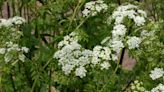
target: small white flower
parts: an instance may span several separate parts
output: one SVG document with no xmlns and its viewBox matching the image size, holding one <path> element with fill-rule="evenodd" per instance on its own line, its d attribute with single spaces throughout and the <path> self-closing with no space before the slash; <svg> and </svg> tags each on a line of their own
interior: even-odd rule
<svg viewBox="0 0 164 92">
<path fill-rule="evenodd" d="M 101 63 L 100 67 L 101 65 L 101 70 L 105 69 L 109 69 L 110 65 L 111 66 L 108 62 L 105 62 Z"/>
<path fill-rule="evenodd" d="M 119 16 L 115 18 L 115 24 L 121 24 L 123 21 L 124 17 L 123 16 Z"/>
<path fill-rule="evenodd" d="M 89 57 L 93 55 L 93 52 L 90 50 L 84 49 L 86 50 L 82 51 L 82 55 L 86 57 Z"/>
<path fill-rule="evenodd" d="M 159 84 L 159 85 L 151 90 L 151 92 L 164 92 L 164 85 L 163 84 Z"/>
<path fill-rule="evenodd" d="M 95 5 L 95 8 L 97 12 L 100 12 L 102 9 L 103 8 L 98 5 Z"/>
<path fill-rule="evenodd" d="M 29 48 L 26 47 L 22 47 L 22 49 L 20 49 L 26 53 L 30 52 L 29 51 Z"/>
<path fill-rule="evenodd" d="M 118 59 L 117 55 L 113 54 L 112 55 L 112 60 L 114 61 L 118 60 Z"/>
<path fill-rule="evenodd" d="M 13 57 L 13 54 L 9 53 L 6 53 L 4 57 L 4 61 L 7 63 L 11 61 Z"/>
<path fill-rule="evenodd" d="M 80 66 L 84 66 L 90 63 L 89 59 L 90 58 L 86 57 L 83 56 L 78 59 L 79 60 L 79 64 Z"/>
<path fill-rule="evenodd" d="M 83 17 L 87 17 L 90 13 L 90 10 L 86 9 L 85 9 L 82 11 Z"/>
<path fill-rule="evenodd" d="M 86 17 L 90 15 L 93 16 L 97 15 L 97 13 L 102 11 L 106 11 L 108 6 L 101 0 L 96 0 L 98 1 L 91 1 L 85 4 L 85 7 L 83 11 L 82 10 L 83 17 Z"/>
<path fill-rule="evenodd" d="M 161 77 L 163 77 L 164 73 L 164 72 L 163 68 L 154 68 L 154 70 L 152 70 L 150 76 L 152 79 L 153 80 L 157 79 Z"/>
<path fill-rule="evenodd" d="M 111 60 L 110 53 L 111 55 L 111 50 L 107 47 L 103 47 L 103 51 L 101 51 L 100 56 L 103 60 Z"/>
<path fill-rule="evenodd" d="M 12 23 L 8 20 L 4 19 L 0 19 L 0 28 L 3 27 L 11 27 L 12 25 Z"/>
<path fill-rule="evenodd" d="M 17 25 L 20 25 L 26 22 L 24 18 L 18 16 L 14 16 L 16 17 L 11 18 L 11 22 Z"/>
<path fill-rule="evenodd" d="M 134 21 L 137 26 L 141 26 L 144 25 L 145 21 L 146 22 L 144 17 L 136 16 L 134 19 Z"/>
<path fill-rule="evenodd" d="M 140 10 L 136 11 L 145 17 L 147 17 L 147 16 L 146 12 L 142 10 Z"/>
<path fill-rule="evenodd" d="M 139 38 L 135 36 L 131 37 L 130 37 L 127 42 L 129 49 L 131 49 L 138 48 L 140 43 L 141 43 L 141 42 L 140 38 Z"/>
<path fill-rule="evenodd" d="M 117 41 L 112 41 L 111 44 L 112 49 L 117 52 L 119 52 L 122 47 L 123 49 L 124 45 L 122 41 L 119 41 L 115 40 Z"/>
<path fill-rule="evenodd" d="M 24 62 L 25 60 L 25 55 L 23 54 L 19 54 L 18 57 L 20 61 Z"/>
<path fill-rule="evenodd" d="M 131 10 L 127 11 L 125 15 L 129 16 L 127 17 L 131 19 L 135 18 L 136 12 L 134 10 Z"/>
<path fill-rule="evenodd" d="M 97 57 L 93 57 L 91 63 L 94 65 L 98 64 L 100 61 L 101 60 Z"/>
<path fill-rule="evenodd" d="M 129 4 L 128 5 L 124 5 L 117 8 L 117 10 L 113 12 L 112 17 L 115 21 L 116 26 L 118 24 L 124 23 L 123 22 L 124 18 L 126 18 L 126 17 L 130 19 L 133 19 L 135 23 L 137 26 L 141 26 L 144 25 L 145 21 L 146 22 L 144 17 L 146 17 L 146 12 L 142 11 L 144 10 L 139 10 L 138 11 L 137 6 Z"/>
<path fill-rule="evenodd" d="M 80 50 L 81 46 L 81 45 L 76 42 L 71 42 L 70 44 L 72 48 L 79 50 Z"/>
<path fill-rule="evenodd" d="M 75 73 L 75 75 L 80 77 L 81 78 L 85 77 L 86 75 L 87 70 L 83 67 L 78 67 L 80 68 L 76 68 Z"/>
<path fill-rule="evenodd" d="M 5 54 L 6 50 L 5 48 L 0 48 L 0 54 Z"/>
<path fill-rule="evenodd" d="M 114 31 L 113 29 L 112 34 L 115 38 L 115 36 L 124 36 L 126 32 L 126 27 L 124 25 L 120 24 L 119 24 L 115 26 L 114 27 Z"/>
<path fill-rule="evenodd" d="M 70 74 L 74 67 L 75 66 L 67 64 L 63 66 L 62 67 L 63 72 L 64 70 L 65 75 L 66 75 Z"/>
<path fill-rule="evenodd" d="M 94 47 L 93 51 L 100 51 L 102 48 L 103 47 L 98 45 Z"/>
</svg>

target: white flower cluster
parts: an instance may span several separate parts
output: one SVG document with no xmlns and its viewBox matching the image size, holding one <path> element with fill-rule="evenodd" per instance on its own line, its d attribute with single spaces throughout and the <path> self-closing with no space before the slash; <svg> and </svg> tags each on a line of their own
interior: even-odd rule
<svg viewBox="0 0 164 92">
<path fill-rule="evenodd" d="M 123 49 L 124 47 L 124 45 L 122 41 L 120 40 L 111 40 L 111 46 L 110 47 L 117 53 L 119 53 L 122 47 Z"/>
<path fill-rule="evenodd" d="M 118 7 L 116 11 L 115 10 L 112 16 L 112 18 L 115 20 L 115 24 L 112 31 L 112 37 L 110 41 L 109 39 L 109 43 L 108 45 L 117 53 L 119 53 L 121 49 L 125 47 L 125 44 L 127 44 L 129 49 L 133 49 L 138 48 L 140 43 L 141 43 L 141 39 L 140 38 L 135 36 L 131 37 L 126 41 L 126 33 L 130 34 L 126 31 L 128 31 L 126 27 L 123 23 L 124 23 L 124 18 L 126 18 L 133 19 L 136 25 L 138 26 L 143 25 L 145 21 L 144 22 L 140 21 L 136 21 L 140 19 L 138 18 L 141 17 L 141 19 L 146 17 L 146 13 L 144 11 L 137 9 L 137 6 L 129 4 L 127 5 Z"/>
<path fill-rule="evenodd" d="M 129 47 L 129 49 L 131 49 L 138 48 L 140 43 L 141 43 L 141 39 L 139 37 L 133 36 L 134 37 L 129 37 L 128 41 L 127 39 L 127 43 Z"/>
<path fill-rule="evenodd" d="M 134 83 L 131 84 L 131 88 L 132 92 L 150 92 L 146 90 L 143 86 L 143 82 L 141 82 L 137 80 L 135 80 Z"/>
<path fill-rule="evenodd" d="M 97 66 L 101 68 L 101 70 L 105 69 L 109 69 L 110 65 L 111 66 L 109 62 L 111 60 L 116 60 L 117 58 L 113 53 L 112 55 L 111 49 L 109 47 L 95 46 L 93 49 L 93 51 L 86 49 L 83 48 L 78 42 L 78 34 L 74 32 L 72 32 L 72 33 L 64 37 L 64 39 L 60 42 L 59 42 L 58 46 L 59 50 L 55 52 L 54 57 L 54 58 L 58 59 L 59 66 L 60 64 L 62 68 L 62 72 L 63 70 L 64 74 L 69 75 L 73 70 L 75 74 L 75 75 L 80 77 L 81 78 L 85 77 L 87 72 L 86 68 L 87 64 L 88 66 L 93 65 L 93 67 Z"/>
<path fill-rule="evenodd" d="M 159 84 L 159 85 L 151 90 L 151 92 L 164 92 L 164 85 L 163 84 Z"/>
<path fill-rule="evenodd" d="M 158 67 L 154 68 L 155 69 L 151 71 L 150 76 L 152 79 L 153 80 L 155 80 L 159 78 L 164 77 L 164 72 L 163 68 L 156 68 Z"/>
<path fill-rule="evenodd" d="M 141 35 L 141 39 L 144 40 L 144 44 L 148 44 L 147 45 L 152 43 L 153 40 L 157 39 L 156 30 L 152 30 L 150 31 L 146 30 L 142 30 L 141 34 L 139 35 Z"/>
<path fill-rule="evenodd" d="M 160 83 L 160 85 L 159 83 L 157 87 L 156 85 L 156 87 L 151 89 L 151 91 L 146 90 L 143 86 L 143 82 L 139 82 L 138 80 L 135 80 L 134 83 L 131 84 L 131 88 L 132 92 L 164 92 L 164 85 Z"/>
<path fill-rule="evenodd" d="M 115 25 L 112 32 L 112 35 L 115 39 L 119 37 L 120 39 L 120 37 L 124 37 L 126 33 L 126 29 L 127 30 L 125 26 L 126 25 L 120 24 L 116 25 Z"/>
<path fill-rule="evenodd" d="M 15 59 L 17 59 L 23 62 L 25 61 L 25 55 L 22 53 L 28 53 L 29 49 L 26 47 L 22 47 L 20 48 L 18 44 L 15 44 L 11 42 L 6 42 L 6 47 L 4 48 L 0 48 L 0 55 L 4 55 L 4 61 L 7 63 Z"/>
<path fill-rule="evenodd" d="M 17 16 L 15 16 L 15 17 L 7 19 L 0 19 L 0 28 L 3 27 L 11 27 L 15 25 L 20 25 L 26 22 L 24 18 Z"/>
<path fill-rule="evenodd" d="M 90 16 L 88 15 L 94 16 L 98 13 L 102 11 L 106 11 L 108 7 L 107 4 L 105 4 L 103 0 L 98 0 L 96 1 L 91 1 L 85 4 L 85 8 L 82 12 L 83 16 L 85 17 Z"/>
<path fill-rule="evenodd" d="M 154 36 L 155 34 L 155 30 L 150 31 L 146 30 L 142 30 L 141 35 L 143 38 L 150 37 L 150 36 Z"/>
<path fill-rule="evenodd" d="M 62 72 L 63 70 L 66 75 L 67 75 L 71 73 L 71 70 L 72 72 L 75 68 L 75 75 L 80 77 L 81 78 L 85 77 L 86 75 L 87 70 L 85 68 L 86 65 L 90 63 L 91 59 L 90 61 L 92 55 L 92 51 L 82 48 L 82 46 L 78 43 L 76 38 L 74 38 L 76 33 L 74 33 L 74 32 L 69 35 L 65 36 L 63 41 L 59 42 L 58 46 L 60 50 L 59 50 L 54 54 L 54 58 L 59 59 L 59 65 L 63 66 L 62 67 Z"/>
<path fill-rule="evenodd" d="M 72 32 L 72 33 L 66 36 L 65 36 L 63 40 L 59 42 L 58 47 L 59 48 L 61 48 L 65 46 L 70 44 L 72 42 L 78 42 L 78 34 L 76 32 Z"/>
<path fill-rule="evenodd" d="M 93 56 L 92 61 L 91 61 L 93 65 L 100 64 L 102 70 L 103 69 L 107 69 L 112 65 L 109 64 L 109 60 L 113 59 L 111 58 L 111 54 L 112 56 L 110 48 L 106 47 L 99 46 L 95 46 L 93 49 Z"/>
<path fill-rule="evenodd" d="M 145 11 L 137 9 L 137 6 L 129 4 L 127 5 L 125 5 L 118 7 L 116 11 L 115 10 L 112 16 L 113 19 L 115 19 L 115 24 L 119 24 L 123 23 L 125 17 L 129 17 L 128 18 L 133 20 L 134 21 L 136 26 L 140 26 L 145 25 L 143 24 L 147 21 L 145 21 L 145 17 L 147 16 Z"/>
</svg>

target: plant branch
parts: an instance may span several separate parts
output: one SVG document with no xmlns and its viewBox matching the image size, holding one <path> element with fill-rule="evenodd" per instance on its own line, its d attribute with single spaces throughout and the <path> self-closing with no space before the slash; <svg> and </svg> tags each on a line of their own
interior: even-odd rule
<svg viewBox="0 0 164 92">
<path fill-rule="evenodd" d="M 13 77 L 12 73 L 10 73 L 11 83 L 12 81 L 13 91 L 16 92 L 17 92 L 16 89 Z"/>
</svg>

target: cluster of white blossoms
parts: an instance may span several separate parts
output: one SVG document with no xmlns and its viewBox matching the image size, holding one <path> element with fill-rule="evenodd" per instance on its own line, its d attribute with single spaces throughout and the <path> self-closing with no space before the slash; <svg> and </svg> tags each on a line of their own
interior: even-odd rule
<svg viewBox="0 0 164 92">
<path fill-rule="evenodd" d="M 128 4 L 129 5 L 125 5 L 118 7 L 116 11 L 115 10 L 112 16 L 113 19 L 115 19 L 115 24 L 119 24 L 123 23 L 125 17 L 129 17 L 128 18 L 133 20 L 136 26 L 140 26 L 144 25 L 145 21 L 146 23 L 145 17 L 147 16 L 145 11 L 138 9 L 138 7 L 134 5 Z"/>
<path fill-rule="evenodd" d="M 113 18 L 115 22 L 115 24 L 112 31 L 112 37 L 110 41 L 109 39 L 109 43 L 108 46 L 110 46 L 113 50 L 114 51 L 117 53 L 119 53 L 121 49 L 125 47 L 127 43 L 129 49 L 133 49 L 138 48 L 141 42 L 141 39 L 140 38 L 135 36 L 129 37 L 128 36 L 128 40 L 126 36 L 130 35 L 129 34 L 129 32 L 127 32 L 131 29 L 127 30 L 128 29 L 124 24 L 124 19 L 126 18 L 134 20 L 135 25 L 140 26 L 144 24 L 145 22 L 146 13 L 143 11 L 138 9 L 137 6 L 129 4 L 128 5 L 120 6 L 116 9 L 116 12 L 115 10 L 112 16 L 112 20 Z M 143 19 L 144 21 L 141 20 Z M 142 18 L 139 18 L 140 17 Z"/>
<path fill-rule="evenodd" d="M 164 92 L 164 85 L 160 83 L 161 84 L 157 84 L 159 85 L 155 87 L 150 90 L 151 91 L 146 90 L 146 88 L 144 88 L 143 84 L 144 83 L 137 80 L 135 80 L 134 83 L 131 83 L 131 88 L 132 92 Z"/>
<path fill-rule="evenodd" d="M 96 67 L 96 66 L 100 67 L 101 70 L 105 69 L 109 69 L 110 65 L 109 61 L 117 59 L 114 54 L 113 55 L 109 47 L 95 46 L 93 49 L 93 51 L 91 50 L 86 49 L 81 46 L 78 42 L 78 34 L 74 32 L 73 32 L 70 34 L 65 36 L 63 40 L 60 42 L 59 42 L 58 46 L 59 50 L 55 52 L 54 57 L 54 58 L 58 59 L 58 64 L 61 65 L 62 69 L 62 70 L 64 73 L 64 74 L 68 75 L 74 71 L 74 73 L 75 75 L 80 77 L 81 78 L 85 77 L 87 72 L 86 67 L 92 65 L 90 66 Z"/>
<path fill-rule="evenodd" d="M 112 56 L 110 55 L 112 55 L 111 51 L 109 47 L 95 46 L 93 49 L 93 55 L 91 63 L 94 65 L 99 64 L 101 67 L 101 69 L 108 69 L 111 65 L 109 63 L 110 60 L 112 60 Z"/>
<path fill-rule="evenodd" d="M 163 81 L 164 79 L 164 72 L 163 68 L 160 68 L 156 67 L 155 69 L 154 67 L 154 71 L 153 69 L 149 75 L 152 79 L 153 80 L 155 80 L 163 77 Z M 164 85 L 160 83 L 159 85 L 154 88 L 152 88 L 150 92 L 164 92 Z"/>
<path fill-rule="evenodd" d="M 132 92 L 150 92 L 146 90 L 143 86 L 143 82 L 141 82 L 137 80 L 135 80 L 134 83 L 131 84 L 131 88 Z"/>
<path fill-rule="evenodd" d="M 129 47 L 129 49 L 131 49 L 138 48 L 140 43 L 141 43 L 141 39 L 139 37 L 133 36 L 134 37 L 129 37 L 128 41 L 127 39 L 127 43 Z"/>
<path fill-rule="evenodd" d="M 114 13 L 112 17 L 114 20 L 115 18 L 115 25 L 113 28 L 112 33 L 112 37 L 108 37 L 103 40 L 102 43 L 108 43 L 106 47 L 104 46 L 95 46 L 93 49 L 93 51 L 83 48 L 78 42 L 78 34 L 74 32 L 69 35 L 65 36 L 64 38 L 58 45 L 59 50 L 56 53 L 55 51 L 54 58 L 55 58 L 59 60 L 59 65 L 63 66 L 62 67 L 62 72 L 63 70 L 65 74 L 68 75 L 73 71 L 75 71 L 75 75 L 80 77 L 81 78 L 82 78 L 87 75 L 86 74 L 87 71 L 85 67 L 86 66 L 90 64 L 94 65 L 92 66 L 96 66 L 98 65 L 101 69 L 101 70 L 105 69 L 109 69 L 110 65 L 109 61 L 114 61 L 118 60 L 117 54 L 119 53 L 121 49 L 122 49 L 128 44 L 129 49 L 134 49 L 139 47 L 139 45 L 141 42 L 140 38 L 135 36 L 131 37 L 127 40 L 126 39 L 127 28 L 126 27 L 123 23 L 123 18 L 127 17 L 131 19 L 135 19 L 137 17 L 146 17 L 146 13 L 144 11 L 137 9 L 137 6 L 131 5 L 130 4 L 126 6 L 120 6 Z M 103 1 L 99 0 L 97 1 L 93 1 L 86 3 L 85 8 L 83 12 L 83 16 L 87 16 L 91 14 L 92 17 L 102 10 L 106 10 L 107 8 L 107 6 Z M 134 20 L 135 24 L 140 26 L 143 25 L 144 22 Z M 120 16 L 122 19 L 121 21 L 119 18 Z"/>
<path fill-rule="evenodd" d="M 118 38 L 124 37 L 126 33 L 126 29 L 127 30 L 125 26 L 126 25 L 120 24 L 116 25 L 115 25 L 112 31 L 112 34 L 113 38 L 117 39 Z"/>
<path fill-rule="evenodd" d="M 124 44 L 123 44 L 122 40 L 114 40 L 112 39 L 110 43 L 112 44 L 110 46 L 112 49 L 113 50 L 117 53 L 119 53 L 122 48 L 124 48 Z"/>
<path fill-rule="evenodd" d="M 78 42 L 77 37 L 75 32 L 74 32 L 69 35 L 65 36 L 63 41 L 59 42 L 58 46 L 60 50 L 59 50 L 54 54 L 54 58 L 58 59 L 59 65 L 63 66 L 62 67 L 62 71 L 67 75 L 69 75 L 73 70 L 75 71 L 75 75 L 80 77 L 81 78 L 85 77 L 86 75 L 87 70 L 85 68 L 86 65 L 89 64 L 90 64 L 92 53 L 92 51 L 82 48 L 82 46 L 77 42 L 77 40 Z"/>
<path fill-rule="evenodd" d="M 24 18 L 17 16 L 15 16 L 15 17 L 7 19 L 0 19 L 0 28 L 5 27 L 13 27 L 15 25 L 20 25 L 26 22 Z"/>
<path fill-rule="evenodd" d="M 159 84 L 159 85 L 151 90 L 151 92 L 164 92 L 164 85 L 163 84 Z"/>
<path fill-rule="evenodd" d="M 85 17 L 90 16 L 88 15 L 94 16 L 98 13 L 102 11 L 106 11 L 108 7 L 107 4 L 105 4 L 103 0 L 98 0 L 96 1 L 91 1 L 85 4 L 85 8 L 82 12 L 83 16 Z"/>
<path fill-rule="evenodd" d="M 19 60 L 23 62 L 25 61 L 25 55 L 22 53 L 28 53 L 29 49 L 26 47 L 19 47 L 19 45 L 17 44 L 15 44 L 11 42 L 6 42 L 6 47 L 4 48 L 0 48 L 0 55 L 4 55 L 4 61 L 7 63 L 13 60 L 16 60 L 14 61 Z"/>
<path fill-rule="evenodd" d="M 156 68 L 158 67 L 154 68 L 155 69 L 151 71 L 150 76 L 152 79 L 153 80 L 155 80 L 162 77 L 164 78 L 164 72 L 163 68 Z"/>
</svg>

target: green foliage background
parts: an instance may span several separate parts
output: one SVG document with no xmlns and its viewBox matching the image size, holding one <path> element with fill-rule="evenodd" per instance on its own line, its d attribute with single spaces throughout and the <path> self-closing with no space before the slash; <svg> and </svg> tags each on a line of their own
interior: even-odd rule
<svg viewBox="0 0 164 92">
<path fill-rule="evenodd" d="M 81 17 L 81 12 L 84 8 L 84 3 L 91 1 L 89 0 L 28 0 L 0 0 L 0 4 L 1 10 L 6 1 L 11 10 L 7 12 L 13 12 L 12 14 L 8 14 L 8 17 L 10 17 L 18 15 L 26 18 L 28 22 L 20 27 L 20 29 L 23 33 L 23 36 L 19 37 L 22 38 L 14 40 L 21 45 L 30 48 L 30 52 L 26 56 L 27 58 L 25 63 L 20 62 L 14 65 L 4 65 L 2 61 L 0 61 L 0 66 L 4 66 L 0 70 L 0 92 L 52 92 L 53 88 L 62 92 L 124 92 L 128 88 L 130 83 L 137 79 L 143 81 L 146 88 L 150 90 L 153 87 L 163 80 L 159 80 L 155 82 L 150 79 L 149 76 L 150 71 L 155 67 L 164 67 L 164 30 L 164 0 L 143 0 L 145 1 L 135 0 L 104 0 L 109 6 L 107 13 L 98 14 L 97 16 L 91 17 L 87 19 Z M 132 71 L 123 70 L 119 66 L 119 71 L 115 74 L 111 73 L 115 70 L 112 68 L 108 70 L 94 70 L 90 69 L 91 72 L 85 78 L 81 79 L 77 77 L 71 76 L 65 76 L 58 65 L 56 60 L 52 59 L 54 53 L 57 49 L 57 43 L 63 39 L 63 37 L 73 31 L 76 31 L 80 33 L 82 37 L 80 42 L 84 47 L 88 49 L 92 49 L 96 45 L 100 43 L 106 36 L 110 35 L 112 28 L 113 24 L 109 25 L 106 24 L 106 19 L 111 15 L 113 11 L 120 3 L 130 3 L 138 5 L 143 9 L 147 11 L 148 15 L 148 19 L 152 21 L 145 26 L 150 30 L 157 30 L 156 35 L 152 37 L 147 38 L 153 42 L 149 44 L 142 46 L 140 50 L 133 52 L 136 56 L 137 62 L 138 62 Z M 5 41 L 13 38 L 9 36 L 6 39 L 6 35 L 11 34 L 4 31 L 7 33 L 0 32 L 0 46 L 2 46 Z M 2 11 L 1 12 L 1 16 L 5 17 Z M 112 66 L 116 66 L 113 63 Z"/>
</svg>

